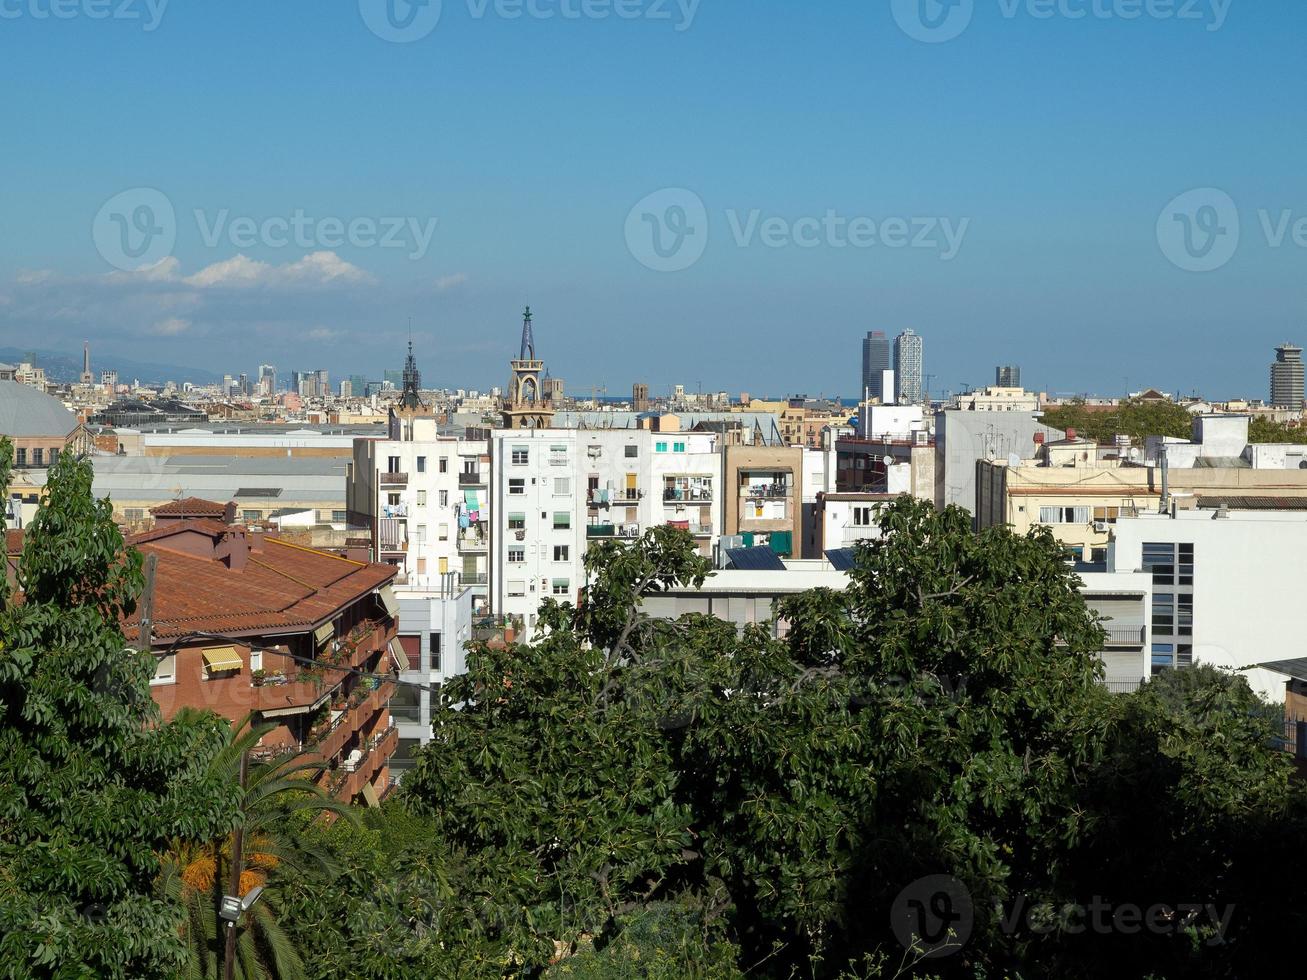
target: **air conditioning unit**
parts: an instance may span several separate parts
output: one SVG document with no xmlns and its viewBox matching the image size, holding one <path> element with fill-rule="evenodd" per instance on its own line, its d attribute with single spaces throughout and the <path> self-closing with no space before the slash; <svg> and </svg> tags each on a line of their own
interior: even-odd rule
<svg viewBox="0 0 1307 980">
<path fill-rule="evenodd" d="M 1097 520 L 1093 522 L 1094 530 L 1098 533 L 1105 533 L 1108 529 L 1108 523 L 1103 520 Z"/>
</svg>

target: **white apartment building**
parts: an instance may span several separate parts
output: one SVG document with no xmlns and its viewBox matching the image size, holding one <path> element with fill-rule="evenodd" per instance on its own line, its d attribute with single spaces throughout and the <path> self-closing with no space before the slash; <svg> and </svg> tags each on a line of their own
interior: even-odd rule
<svg viewBox="0 0 1307 980">
<path fill-rule="evenodd" d="M 440 687 L 452 678 L 466 672 L 466 645 L 472 638 L 473 592 L 465 587 L 430 590 L 401 585 L 394 588 L 399 607 L 397 640 L 405 653 L 409 668 L 400 677 L 409 684 L 399 684 L 390 702 L 391 718 L 399 730 L 398 748 L 391 760 L 392 776 L 397 777 L 412 766 L 414 750 L 431 740 L 431 720 Z"/>
<path fill-rule="evenodd" d="M 710 555 L 722 526 L 722 462 L 716 433 L 658 432 L 642 429 L 538 429 L 494 431 L 491 441 L 491 510 L 493 514 L 490 599 L 493 612 L 534 626 L 539 605 L 547 595 L 574 602 L 585 583 L 583 557 L 590 542 L 606 540 L 636 540 L 648 527 L 665 524 L 681 527 L 694 536 L 703 555 Z"/>
<path fill-rule="evenodd" d="M 1168 514 L 1142 514 L 1117 520 L 1107 562 L 1110 570 L 1144 572 L 1152 578 L 1150 654 L 1151 672 L 1203 663 L 1245 671 L 1254 689 L 1276 704 L 1284 700 L 1284 676 L 1263 669 L 1246 669 L 1256 664 L 1300 658 L 1307 635 L 1307 606 L 1301 599 L 1301 576 L 1307 548 L 1307 500 L 1287 498 L 1203 496 L 1191 510 L 1178 507 Z"/>
<path fill-rule="evenodd" d="M 401 570 L 397 584 L 420 588 L 438 588 L 449 573 L 484 597 L 487 577 L 489 511 L 482 460 L 486 443 L 439 436 L 434 419 L 419 416 L 392 427 L 391 435 L 399 438 L 356 440 L 347 480 L 347 510 L 350 524 L 369 527 L 374 560 L 398 566 Z"/>
<path fill-rule="evenodd" d="M 1040 410 L 1040 400 L 1038 395 L 1018 387 L 989 386 L 984 388 L 954 396 L 949 408 L 961 411 L 999 412 L 1035 412 Z"/>
</svg>

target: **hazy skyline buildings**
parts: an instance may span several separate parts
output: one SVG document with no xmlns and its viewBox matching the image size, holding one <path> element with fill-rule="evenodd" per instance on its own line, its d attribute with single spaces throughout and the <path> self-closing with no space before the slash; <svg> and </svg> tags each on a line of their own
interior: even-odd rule
<svg viewBox="0 0 1307 980">
<path fill-rule="evenodd" d="M 995 383 L 997 387 L 1017 388 L 1021 387 L 1021 370 L 1019 366 L 1013 365 L 1001 365 L 996 368 Z"/>
<path fill-rule="evenodd" d="M 884 372 L 891 369 L 890 343 L 884 331 L 869 331 L 864 338 L 862 345 L 862 366 L 860 399 L 870 397 L 882 401 L 893 400 L 894 393 L 889 391 L 887 399 L 883 386 Z"/>
<path fill-rule="evenodd" d="M 900 404 L 917 404 L 923 399 L 923 380 L 924 350 L 923 339 L 909 328 L 895 338 L 894 345 L 893 367 L 896 389 L 896 401 Z"/>
<path fill-rule="evenodd" d="M 1276 348 L 1276 361 L 1271 365 L 1270 402 L 1273 407 L 1295 411 L 1301 411 L 1304 407 L 1304 367 L 1301 347 L 1287 343 Z"/>
</svg>

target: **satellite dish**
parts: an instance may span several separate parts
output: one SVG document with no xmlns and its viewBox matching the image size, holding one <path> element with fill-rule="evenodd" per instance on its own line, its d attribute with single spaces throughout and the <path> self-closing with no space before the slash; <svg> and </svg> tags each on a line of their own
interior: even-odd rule
<svg viewBox="0 0 1307 980">
<path fill-rule="evenodd" d="M 1017 453 L 1014 452 L 1008 455 L 1008 466 L 1014 468 L 1020 467 L 1022 461 L 1021 456 Z"/>
<path fill-rule="evenodd" d="M 887 455 L 882 457 L 882 464 L 889 465 L 893 463 L 893 457 Z"/>
</svg>

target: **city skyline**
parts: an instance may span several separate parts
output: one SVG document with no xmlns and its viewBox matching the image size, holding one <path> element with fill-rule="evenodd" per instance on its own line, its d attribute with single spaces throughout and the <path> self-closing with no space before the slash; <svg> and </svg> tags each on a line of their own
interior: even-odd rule
<svg viewBox="0 0 1307 980">
<path fill-rule="evenodd" d="M 512 312 L 529 303 L 540 311 L 540 342 L 557 374 L 576 386 L 697 383 L 700 363 L 717 365 L 714 387 L 852 392 L 848 340 L 876 328 L 930 336 L 936 389 L 983 383 L 996 358 L 1020 364 L 1042 387 L 1105 393 L 1152 386 L 1251 398 L 1265 390 L 1265 357 L 1211 358 L 1235 322 L 1250 352 L 1298 334 L 1306 311 L 1297 223 L 1307 211 L 1295 165 L 1304 137 L 1282 119 L 1307 93 L 1295 59 L 1307 8 L 1244 4 L 1216 21 L 1034 17 L 979 4 L 964 34 L 939 45 L 914 39 L 884 5 L 800 9 L 784 4 L 696 6 L 692 22 L 477 18 L 452 5 L 429 38 L 393 44 L 371 32 L 354 4 L 306 17 L 301 6 L 234 2 L 219 8 L 171 4 L 157 30 L 112 21 L 7 19 L 3 77 L 28 96 L 0 107 L 0 122 L 30 137 L 6 162 L 5 239 L 0 245 L 0 337 L 71 351 L 88 335 L 101 352 L 203 368 L 243 349 L 249 362 L 295 363 L 301 347 L 334 375 L 390 368 L 412 317 L 431 383 L 489 387 L 513 345 Z M 136 229 L 133 189 L 157 190 L 174 219 L 141 225 L 176 233 L 147 273 L 118 268 L 114 237 Z M 676 254 L 673 271 L 659 271 L 634 234 L 700 200 L 704 252 Z M 1167 237 L 1198 213 L 1217 215 L 1211 269 L 1192 270 Z M 239 52 L 260 66 L 218 97 L 195 67 Z M 1089 339 L 1150 368 L 1064 363 L 1066 344 Z M 774 347 L 800 335 L 804 357 L 751 356 L 738 346 L 745 330 Z M 780 48 L 813 71 L 777 73 L 763 67 Z M 110 88 L 89 73 L 105 56 L 125 66 Z M 304 91 L 334 106 L 332 114 L 297 111 Z M 1171 201 L 1211 187 L 1190 212 L 1170 214 Z M 140 105 L 173 122 L 166 128 L 139 125 Z M 592 80 L 624 76 L 644 80 L 597 92 Z M 76 163 L 90 144 L 103 164 L 87 174 Z M 1229 119 L 1227 139 L 1210 139 L 1211 118 Z M 674 225 L 662 223 L 663 249 L 677 245 Z M 655 197 L 678 187 L 694 197 Z M 1042 77 L 1037 90 L 1011 80 Z M 380 247 L 391 231 L 403 247 Z"/>
</svg>

